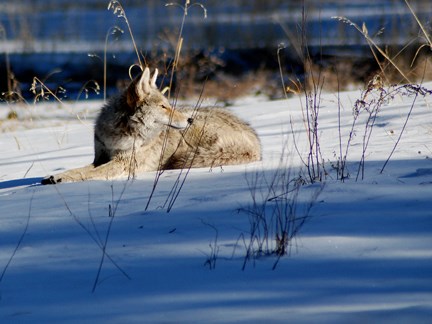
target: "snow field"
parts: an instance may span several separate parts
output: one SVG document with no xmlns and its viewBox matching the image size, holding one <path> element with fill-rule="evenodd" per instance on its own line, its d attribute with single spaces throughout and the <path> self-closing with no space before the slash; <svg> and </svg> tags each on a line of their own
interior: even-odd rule
<svg viewBox="0 0 432 324">
<path fill-rule="evenodd" d="M 432 316 L 432 161 L 431 97 L 418 98 L 401 141 L 384 172 L 380 171 L 398 136 L 414 98 L 397 97 L 380 111 L 366 155 L 365 179 L 356 182 L 355 177 L 361 153 L 363 124 L 359 124 L 347 158 L 351 177 L 342 183 L 331 166 L 337 159 L 339 148 L 338 105 L 341 109 L 342 142 L 346 144 L 352 120 L 352 106 L 361 93 L 355 91 L 340 94 L 340 107 L 337 94 L 322 94 L 319 124 L 321 149 L 329 174 L 324 188 L 311 210 L 310 217 L 294 240 L 290 255 L 281 259 L 276 269 L 271 270 L 275 257 L 269 256 L 250 261 L 242 272 L 245 247 L 242 239 L 250 230 L 248 216 L 238 210 L 250 206 L 251 196 L 246 179 L 256 174 L 271 174 L 280 166 L 279 160 L 285 144 L 286 160 L 293 176 L 305 170 L 294 147 L 289 121 L 292 117 L 297 147 L 305 155 L 308 149 L 302 120 L 301 98 L 269 102 L 261 98 L 247 98 L 238 102 L 230 109 L 249 122 L 257 131 L 262 142 L 263 158 L 261 162 L 223 168 L 191 170 L 170 214 L 163 207 L 180 171 L 167 171 L 162 174 L 148 210 L 144 211 L 154 179 L 154 173 L 141 174 L 136 180 L 97 181 L 49 186 L 31 186 L 46 175 L 90 163 L 93 157 L 92 123 L 100 103 L 80 103 L 61 108 L 44 104 L 18 111 L 20 121 L 3 121 L 0 137 L 0 270 L 6 269 L 0 283 L 0 319 L 6 323 L 91 323 L 99 322 L 110 323 L 240 323 L 279 322 L 362 323 L 366 322 L 427 323 Z M 95 293 L 92 289 L 102 255 L 101 246 L 112 220 L 106 251 L 113 261 L 105 258 Z M 299 208 L 307 204 L 318 185 L 314 184 L 302 186 L 298 199 Z M 216 244 L 218 251 L 214 270 L 204 265 Z M 28 227 L 15 254 L 14 250 L 28 222 Z M 259 190 L 267 190 L 265 183 L 259 182 Z M 116 207 L 114 220 L 110 215 Z M 79 112 L 80 121 L 74 117 Z"/>
</svg>

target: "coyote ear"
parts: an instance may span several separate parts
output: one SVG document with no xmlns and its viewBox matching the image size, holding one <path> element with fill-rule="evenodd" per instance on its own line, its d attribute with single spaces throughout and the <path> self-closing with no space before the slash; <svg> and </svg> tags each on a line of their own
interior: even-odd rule
<svg viewBox="0 0 432 324">
<path fill-rule="evenodd" d="M 157 89 L 156 82 L 158 74 L 158 69 L 156 68 L 151 80 L 151 83 L 150 84 L 152 88 Z"/>
<path fill-rule="evenodd" d="M 150 71 L 148 67 L 147 66 L 142 74 L 140 79 L 136 85 L 136 92 L 140 100 L 145 98 L 151 91 L 150 82 Z"/>
<path fill-rule="evenodd" d="M 132 82 L 129 86 L 127 90 L 127 103 L 132 109 L 136 108 L 138 102 L 142 101 L 149 95 L 151 91 L 150 78 L 150 71 L 148 67 L 146 67 L 143 73 L 135 79 Z"/>
</svg>

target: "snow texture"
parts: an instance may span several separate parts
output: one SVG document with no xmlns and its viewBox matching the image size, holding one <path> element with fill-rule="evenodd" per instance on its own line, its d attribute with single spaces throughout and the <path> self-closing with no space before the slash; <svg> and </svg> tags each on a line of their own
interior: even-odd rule
<svg viewBox="0 0 432 324">
<path fill-rule="evenodd" d="M 250 230 L 249 215 L 243 211 L 251 205 L 251 191 L 246 181 L 260 174 L 272 174 L 280 167 L 280 156 L 283 151 L 292 177 L 306 171 L 294 146 L 293 137 L 304 158 L 308 152 L 302 115 L 305 99 L 297 97 L 281 101 L 267 101 L 262 98 L 246 98 L 235 103 L 231 110 L 249 122 L 258 131 L 263 147 L 262 162 L 221 168 L 191 170 L 169 214 L 166 202 L 181 170 L 166 171 L 161 176 L 147 211 L 145 211 L 156 173 L 141 174 L 136 180 L 96 181 L 48 186 L 36 185 L 43 176 L 90 163 L 93 157 L 93 121 L 101 103 L 47 104 L 17 108 L 18 120 L 5 120 L 9 107 L 1 106 L 0 161 L 0 321 L 4 323 L 357 323 L 430 323 L 432 316 L 432 155 L 431 97 L 418 98 L 401 140 L 384 173 L 379 173 L 401 130 L 414 99 L 397 96 L 380 111 L 367 149 L 364 180 L 354 180 L 361 155 L 363 124 L 359 124 L 347 158 L 351 178 L 340 182 L 331 166 L 337 161 L 339 148 L 338 106 L 341 112 L 341 141 L 346 144 L 352 121 L 352 107 L 361 92 L 355 92 L 322 95 L 319 125 L 321 150 L 329 173 L 323 190 L 314 203 L 308 219 L 292 243 L 290 254 L 282 258 L 274 271 L 275 256 L 262 256 L 247 262 L 244 272 L 245 240 Z M 320 184 L 307 184 L 301 187 L 297 200 L 299 210 L 310 202 Z M 94 292 L 92 292 L 102 256 L 102 247 L 108 234 L 106 253 Z M 213 270 L 206 262 L 216 250 L 217 256 Z M 266 190 L 265 182 L 257 182 L 258 190 Z"/>
</svg>

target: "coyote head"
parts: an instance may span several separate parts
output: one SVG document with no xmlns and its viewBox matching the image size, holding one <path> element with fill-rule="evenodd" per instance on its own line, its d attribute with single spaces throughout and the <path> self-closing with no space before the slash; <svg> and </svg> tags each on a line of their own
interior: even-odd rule
<svg viewBox="0 0 432 324">
<path fill-rule="evenodd" d="M 149 68 L 145 68 L 144 72 L 134 80 L 132 82 L 126 91 L 126 100 L 130 114 L 130 123 L 135 124 L 134 127 L 142 128 L 143 130 L 156 132 L 161 129 L 166 125 L 178 129 L 183 129 L 187 127 L 190 121 L 188 117 L 177 111 L 172 108 L 168 100 L 158 89 L 156 85 L 158 71 L 156 68 L 152 77 L 150 79 L 150 72 Z"/>
</svg>

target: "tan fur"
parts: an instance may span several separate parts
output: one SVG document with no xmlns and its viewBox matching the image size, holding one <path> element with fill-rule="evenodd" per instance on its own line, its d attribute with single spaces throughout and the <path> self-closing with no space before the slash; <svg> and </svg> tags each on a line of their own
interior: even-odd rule
<svg viewBox="0 0 432 324">
<path fill-rule="evenodd" d="M 225 165 L 240 164 L 259 160 L 261 156 L 259 138 L 251 127 L 226 110 L 213 108 L 195 110 L 191 109 L 173 109 L 166 98 L 158 91 L 156 84 L 157 70 L 150 80 L 150 69 L 146 68 L 140 77 L 134 80 L 126 91 L 103 107 L 96 121 L 94 136 L 95 157 L 93 163 L 85 167 L 74 169 L 43 179 L 42 184 L 48 184 L 96 179 L 110 179 L 134 176 L 140 172 L 193 167 L 216 167 Z"/>
</svg>

